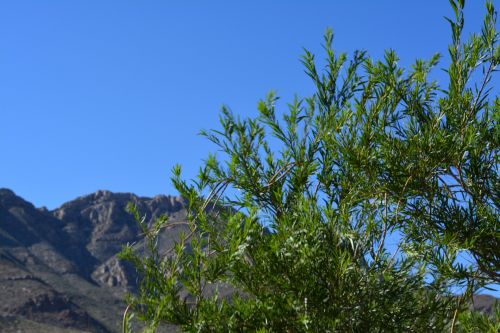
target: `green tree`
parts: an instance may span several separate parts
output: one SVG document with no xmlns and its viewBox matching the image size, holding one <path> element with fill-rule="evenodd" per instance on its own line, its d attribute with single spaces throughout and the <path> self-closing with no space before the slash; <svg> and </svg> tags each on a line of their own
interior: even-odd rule
<svg viewBox="0 0 500 333">
<path fill-rule="evenodd" d="M 462 42 L 464 0 L 450 0 L 456 17 L 449 19 L 453 40 L 449 48 L 448 87 L 442 87 L 428 78 L 430 71 L 438 64 L 439 54 L 428 60 L 417 60 L 409 70 L 399 67 L 396 52 L 387 50 L 383 60 L 375 61 L 359 50 L 349 60 L 346 54 L 336 54 L 332 47 L 333 34 L 329 29 L 325 35 L 326 66 L 318 71 L 314 56 L 306 50 L 301 60 L 317 90 L 313 96 L 292 101 L 280 117 L 276 112 L 277 96 L 273 93 L 258 103 L 259 117 L 241 120 L 224 107 L 220 117 L 221 129 L 201 133 L 219 147 L 220 156 L 210 155 L 194 181 L 186 182 L 181 177 L 181 167 L 174 168 L 172 182 L 188 203 L 190 230 L 167 255 L 160 253 L 156 245 L 157 232 L 169 226 L 168 218 L 160 219 L 152 226 L 142 224 L 148 244 L 146 255 L 137 254 L 131 246 L 124 249 L 121 257 L 132 261 L 142 277 L 139 294 L 130 298 L 130 310 L 152 330 L 162 323 L 173 323 L 190 332 L 369 332 L 373 331 L 424 332 L 451 330 L 474 331 L 474 323 L 496 327 L 495 321 L 467 311 L 467 300 L 477 289 L 491 282 L 499 283 L 499 239 L 500 181 L 499 176 L 500 98 L 490 96 L 490 82 L 500 59 L 495 11 L 491 2 L 486 2 L 486 14 L 481 32 Z M 453 288 L 464 288 L 463 297 L 451 296 Z M 221 288 L 232 291 L 230 297 L 220 297 Z M 387 246 L 387 238 L 398 241 L 398 247 Z M 473 263 L 465 264 L 462 256 L 473 257 Z"/>
</svg>

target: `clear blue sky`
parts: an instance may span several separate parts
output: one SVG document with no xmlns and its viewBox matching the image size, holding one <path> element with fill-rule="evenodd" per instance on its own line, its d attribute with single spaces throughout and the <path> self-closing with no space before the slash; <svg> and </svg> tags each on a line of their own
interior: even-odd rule
<svg viewBox="0 0 500 333">
<path fill-rule="evenodd" d="M 238 115 L 255 115 L 256 102 L 271 89 L 276 89 L 286 102 L 296 93 L 303 97 L 314 91 L 298 60 L 304 46 L 319 54 L 324 29 L 331 26 L 336 34 L 335 45 L 337 50 L 351 52 L 357 48 L 366 49 L 373 57 L 380 57 L 384 49 L 393 48 L 400 54 L 402 64 L 408 64 L 418 57 L 429 57 L 436 51 L 446 53 L 450 27 L 442 17 L 452 13 L 447 0 L 403 1 L 399 0 L 329 1 L 96 1 L 17 0 L 0 2 L 0 187 L 8 187 L 36 205 L 54 208 L 66 201 L 99 189 L 133 192 L 141 195 L 176 194 L 169 181 L 171 166 L 180 162 L 187 177 L 193 177 L 203 158 L 215 148 L 197 134 L 199 130 L 217 127 L 219 108 L 225 103 Z M 468 31 L 480 29 L 484 2 L 466 0 L 466 25 Z"/>
</svg>

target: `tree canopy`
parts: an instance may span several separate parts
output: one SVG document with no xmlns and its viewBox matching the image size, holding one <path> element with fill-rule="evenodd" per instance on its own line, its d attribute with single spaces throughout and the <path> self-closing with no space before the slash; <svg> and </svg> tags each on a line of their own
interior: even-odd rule
<svg viewBox="0 0 500 333">
<path fill-rule="evenodd" d="M 452 38 L 448 50 L 447 85 L 440 85 L 429 77 L 442 57 L 438 54 L 427 60 L 418 60 L 408 69 L 399 66 L 396 51 L 388 50 L 382 60 L 372 60 L 365 51 L 357 51 L 351 57 L 333 50 L 333 33 L 328 29 L 324 38 L 325 65 L 320 68 L 313 54 L 306 50 L 301 60 L 316 89 L 313 96 L 295 99 L 287 105 L 287 111 L 278 111 L 278 97 L 272 92 L 258 103 L 259 117 L 241 119 L 225 107 L 220 114 L 221 129 L 201 132 L 218 147 L 218 153 L 209 155 L 194 181 L 182 180 L 180 166 L 173 169 L 173 184 L 188 203 L 190 233 L 183 235 L 167 254 L 159 252 L 155 241 L 160 229 L 169 228 L 169 218 L 161 218 L 152 226 L 141 224 L 148 241 L 148 251 L 142 256 L 130 245 L 123 250 L 121 257 L 132 261 L 141 275 L 139 295 L 129 297 L 130 311 L 125 315 L 127 327 L 132 312 L 152 330 L 162 323 L 174 324 L 189 332 L 386 332 L 498 331 L 498 316 L 488 317 L 468 311 L 468 300 L 477 289 L 500 281 L 500 177 L 499 173 L 500 121 L 500 98 L 492 93 L 491 81 L 500 62 L 495 10 L 491 2 L 486 2 L 486 13 L 481 31 L 463 39 L 464 0 L 449 0 L 455 15 L 448 19 Z M 231 291 L 229 296 L 220 296 L 221 288 Z"/>
</svg>

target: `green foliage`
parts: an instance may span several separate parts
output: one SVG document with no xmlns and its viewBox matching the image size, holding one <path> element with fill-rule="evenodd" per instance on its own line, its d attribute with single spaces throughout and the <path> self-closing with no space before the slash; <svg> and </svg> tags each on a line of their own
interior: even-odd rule
<svg viewBox="0 0 500 333">
<path fill-rule="evenodd" d="M 182 237 L 168 253 L 160 253 L 156 246 L 157 233 L 170 225 L 165 217 L 152 226 L 141 224 L 149 246 L 144 256 L 129 247 L 124 249 L 121 257 L 131 261 L 142 276 L 139 295 L 129 298 L 131 309 L 152 331 L 161 323 L 177 324 L 188 332 L 358 332 L 381 331 L 412 332 L 441 332 L 447 329 L 473 332 L 479 328 L 498 329 L 498 320 L 467 311 L 467 301 L 474 291 L 488 283 L 499 282 L 500 243 L 499 238 L 500 185 L 498 155 L 500 140 L 500 98 L 490 96 L 490 81 L 500 60 L 495 10 L 489 1 L 482 31 L 463 42 L 460 38 L 464 23 L 463 1 L 450 1 L 456 17 L 448 19 L 452 30 L 452 42 L 449 48 L 448 87 L 441 87 L 428 77 L 441 56 L 416 61 L 409 71 L 399 67 L 397 54 L 390 49 L 380 61 L 371 60 L 364 52 L 355 52 L 350 61 L 346 54 L 336 54 L 332 47 L 333 34 L 329 29 L 325 35 L 326 67 L 318 70 L 314 55 L 306 50 L 301 60 L 317 91 L 312 97 L 294 100 L 282 114 L 277 112 L 278 97 L 273 92 L 258 104 L 259 117 L 240 120 L 224 107 L 220 119 L 221 129 L 201 133 L 218 147 L 218 156 L 210 154 L 195 180 L 189 183 L 182 179 L 180 166 L 173 169 L 173 183 L 188 203 L 190 232 Z M 467 292 L 458 300 L 449 290 L 464 287 Z M 471 265 L 457 259 L 464 254 L 475 259 Z M 387 246 L 388 241 L 398 242 L 397 246 Z"/>
<path fill-rule="evenodd" d="M 500 331 L 500 321 L 497 319 L 500 318 L 500 307 L 497 301 L 495 305 L 494 312 L 491 316 L 488 316 L 480 313 L 469 311 L 465 311 L 460 314 L 457 326 L 457 332 L 462 333 L 496 333 Z"/>
</svg>

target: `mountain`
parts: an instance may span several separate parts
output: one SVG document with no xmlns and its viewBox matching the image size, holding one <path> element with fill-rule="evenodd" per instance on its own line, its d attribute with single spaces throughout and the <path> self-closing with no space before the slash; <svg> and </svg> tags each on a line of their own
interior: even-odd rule
<svg viewBox="0 0 500 333">
<path fill-rule="evenodd" d="M 37 208 L 8 189 L 0 189 L 0 333 L 18 332 L 61 333 L 89 332 L 104 333 L 121 332 L 122 315 L 125 308 L 123 298 L 127 292 L 135 292 L 137 285 L 137 275 L 130 265 L 117 259 L 116 255 L 126 243 L 131 243 L 139 250 L 143 245 L 143 238 L 139 228 L 132 215 L 127 213 L 126 206 L 130 202 L 135 204 L 147 223 L 165 214 L 172 221 L 186 221 L 185 203 L 183 198 L 171 196 L 140 197 L 130 193 L 114 193 L 107 191 L 100 191 L 74 199 L 53 210 Z M 186 225 L 179 224 L 172 228 L 162 231 L 159 238 L 159 247 L 165 249 L 171 247 L 181 231 L 187 232 Z M 496 299 L 486 294 L 475 297 L 474 306 L 479 311 L 490 312 Z M 166 327 L 164 332 L 176 332 L 175 327 Z M 226 288 L 223 294 L 231 294 L 230 289 Z"/>
<path fill-rule="evenodd" d="M 107 191 L 99 191 L 73 200 L 52 211 L 42 208 L 37 208 L 8 189 L 0 189 L 0 301 L 0 332 L 117 332 L 121 330 L 121 317 L 125 307 L 122 299 L 126 292 L 132 292 L 136 289 L 137 277 L 133 268 L 117 259 L 116 255 L 126 243 L 134 243 L 140 247 L 142 240 L 139 228 L 133 217 L 125 210 L 129 202 L 134 203 L 149 222 L 161 215 L 166 215 L 172 220 L 184 220 L 186 216 L 183 199 L 171 196 L 141 197 L 128 193 L 114 193 Z M 180 226 L 163 233 L 160 239 L 161 247 L 169 247 L 184 227 Z"/>
</svg>

